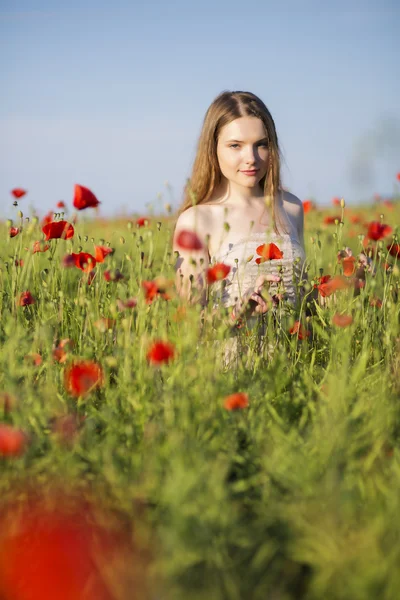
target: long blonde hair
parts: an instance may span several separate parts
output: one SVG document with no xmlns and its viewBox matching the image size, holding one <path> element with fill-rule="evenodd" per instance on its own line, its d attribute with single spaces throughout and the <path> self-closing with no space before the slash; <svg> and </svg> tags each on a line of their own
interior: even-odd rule
<svg viewBox="0 0 400 600">
<path fill-rule="evenodd" d="M 184 191 L 184 200 L 178 214 L 180 214 L 192 206 L 206 203 L 222 180 L 222 176 L 217 156 L 217 145 L 220 132 L 223 127 L 235 119 L 246 116 L 258 117 L 263 123 L 268 137 L 269 165 L 266 175 L 259 181 L 265 197 L 270 199 L 271 215 L 274 229 L 276 230 L 276 221 L 278 194 L 281 190 L 280 167 L 280 152 L 274 120 L 264 103 L 255 95 L 249 92 L 239 91 L 225 91 L 216 97 L 208 109 L 204 119 L 202 130 L 199 139 L 191 176 L 187 182 Z"/>
</svg>

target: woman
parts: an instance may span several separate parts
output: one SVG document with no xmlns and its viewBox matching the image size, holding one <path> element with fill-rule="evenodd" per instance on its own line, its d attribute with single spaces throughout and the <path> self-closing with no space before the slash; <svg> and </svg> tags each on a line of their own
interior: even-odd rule
<svg viewBox="0 0 400 600">
<path fill-rule="evenodd" d="M 213 102 L 206 113 L 191 176 L 185 190 L 185 198 L 176 224 L 173 247 L 178 253 L 176 283 L 179 294 L 190 301 L 207 304 L 206 270 L 213 264 L 222 263 L 231 267 L 219 298 L 222 304 L 230 308 L 232 320 L 244 315 L 248 327 L 252 327 L 259 322 L 258 316 L 266 313 L 271 307 L 271 295 L 276 302 L 287 300 L 293 306 L 299 301 L 298 285 L 302 277 L 302 269 L 305 257 L 303 234 L 303 204 L 295 195 L 282 190 L 280 175 L 280 153 L 275 125 L 271 115 L 264 103 L 251 92 L 222 92 Z M 196 232 L 203 248 L 192 250 L 179 243 L 181 231 Z M 238 354 L 236 342 L 232 342 L 233 354 Z M 270 295 L 262 291 L 268 286 Z"/>
</svg>

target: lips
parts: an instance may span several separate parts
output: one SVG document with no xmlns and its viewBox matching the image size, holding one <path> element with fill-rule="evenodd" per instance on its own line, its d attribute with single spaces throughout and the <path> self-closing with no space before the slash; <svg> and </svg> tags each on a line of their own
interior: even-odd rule
<svg viewBox="0 0 400 600">
<path fill-rule="evenodd" d="M 247 175 L 252 175 L 256 174 L 258 170 L 256 169 L 252 170 L 241 171 L 241 172 Z"/>
</svg>

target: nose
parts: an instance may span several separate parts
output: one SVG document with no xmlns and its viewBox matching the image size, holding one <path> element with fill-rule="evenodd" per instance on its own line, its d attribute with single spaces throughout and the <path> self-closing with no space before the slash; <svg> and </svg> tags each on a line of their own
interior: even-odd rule
<svg viewBox="0 0 400 600">
<path fill-rule="evenodd" d="M 246 164 L 250 165 L 251 166 L 255 165 L 257 161 L 257 150 L 252 147 L 254 146 L 249 146 L 246 150 L 246 154 L 245 158 Z"/>
</svg>

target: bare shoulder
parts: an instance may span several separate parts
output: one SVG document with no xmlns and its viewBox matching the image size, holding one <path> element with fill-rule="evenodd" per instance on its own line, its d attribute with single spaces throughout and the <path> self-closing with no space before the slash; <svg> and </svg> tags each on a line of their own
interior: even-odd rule
<svg viewBox="0 0 400 600">
<path fill-rule="evenodd" d="M 290 192 L 285 190 L 282 193 L 283 202 L 285 210 L 290 214 L 296 217 L 302 217 L 303 213 L 303 205 L 301 200 L 296 196 Z"/>
</svg>

